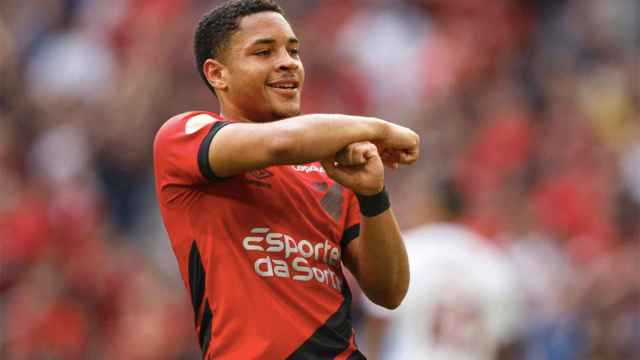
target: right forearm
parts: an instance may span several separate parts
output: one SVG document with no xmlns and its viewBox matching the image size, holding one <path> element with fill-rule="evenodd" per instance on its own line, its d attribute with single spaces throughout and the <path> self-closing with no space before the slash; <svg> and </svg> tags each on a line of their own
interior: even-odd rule
<svg viewBox="0 0 640 360">
<path fill-rule="evenodd" d="M 330 115 L 317 114 L 300 116 L 268 123 L 236 123 L 232 126 L 226 126 L 219 129 L 209 146 L 209 163 L 213 172 L 219 177 L 231 177 L 252 170 L 275 165 L 301 164 L 332 159 L 339 152 L 351 144 L 366 141 L 374 142 L 377 146 L 397 152 L 398 162 L 406 164 L 412 163 L 418 157 L 419 137 L 409 129 L 376 118 L 342 115 Z"/>
<path fill-rule="evenodd" d="M 305 115 L 276 122 L 272 125 L 277 127 L 278 139 L 273 142 L 273 152 L 274 162 L 278 164 L 288 164 L 303 163 L 325 159 L 332 156 L 350 144 L 362 141 L 376 141 L 384 139 L 388 130 L 388 123 L 379 119 L 366 117 L 331 114 L 314 114 L 312 115 Z"/>
</svg>

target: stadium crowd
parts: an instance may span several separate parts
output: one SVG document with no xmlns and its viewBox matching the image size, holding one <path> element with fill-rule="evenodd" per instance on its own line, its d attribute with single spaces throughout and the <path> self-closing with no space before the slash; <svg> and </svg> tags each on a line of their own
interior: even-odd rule
<svg viewBox="0 0 640 360">
<path fill-rule="evenodd" d="M 380 117 L 418 130 L 424 141 L 421 164 L 386 175 L 394 207 L 404 230 L 432 221 L 437 213 L 437 198 L 444 185 L 455 190 L 464 207 L 461 222 L 483 236 L 512 262 L 523 305 L 512 341 L 517 344 L 511 359 L 640 359 L 640 5 L 634 0 L 280 0 L 302 43 L 302 56 L 307 72 L 303 106 L 305 112 L 362 114 Z M 194 23 L 216 0 L 2 0 L 0 14 L 0 359 L 193 359 L 199 356 L 190 306 L 156 206 L 152 175 L 151 147 L 156 130 L 170 116 L 191 109 L 215 109 L 217 104 L 196 73 L 191 44 Z M 367 335 L 368 313 L 359 308 L 354 310 L 362 334 Z"/>
</svg>

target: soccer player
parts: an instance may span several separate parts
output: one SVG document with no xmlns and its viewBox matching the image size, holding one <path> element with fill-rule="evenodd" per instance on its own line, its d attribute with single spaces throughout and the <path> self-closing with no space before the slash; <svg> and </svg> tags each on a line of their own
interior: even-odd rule
<svg viewBox="0 0 640 360">
<path fill-rule="evenodd" d="M 369 322 L 367 331 L 374 336 L 383 333 L 383 339 L 378 339 L 371 344 L 381 344 L 380 359 L 435 360 L 481 360 L 520 359 L 525 357 L 518 352 L 518 331 L 522 306 L 515 269 L 507 255 L 490 245 L 490 241 L 461 223 L 465 204 L 453 183 L 448 183 L 439 190 L 434 209 L 437 220 L 417 227 L 405 233 L 404 239 L 413 275 L 410 282 L 410 291 L 400 308 L 393 312 L 377 307 L 364 300 L 365 310 L 369 311 Z"/>
<path fill-rule="evenodd" d="M 384 166 L 415 163 L 419 153 L 419 136 L 411 130 L 376 118 L 340 115 L 300 115 L 300 97 L 304 81 L 304 68 L 299 56 L 299 42 L 279 6 L 268 0 L 235 0 L 224 3 L 203 17 L 195 32 L 195 52 L 199 74 L 220 102 L 220 115 L 196 110 L 172 117 L 159 130 L 153 145 L 156 187 L 162 215 L 186 286 L 191 294 L 196 329 L 204 359 L 360 359 L 365 357 L 356 349 L 349 308 L 352 299 L 341 268 L 347 265 L 370 300 L 387 308 L 397 308 L 407 292 L 409 277 L 407 255 L 384 186 Z"/>
</svg>

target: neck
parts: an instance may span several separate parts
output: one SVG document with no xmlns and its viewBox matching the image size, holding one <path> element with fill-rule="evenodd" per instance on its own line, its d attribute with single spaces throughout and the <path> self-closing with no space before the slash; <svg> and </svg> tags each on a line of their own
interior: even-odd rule
<svg viewBox="0 0 640 360">
<path fill-rule="evenodd" d="M 254 123 L 269 122 L 275 120 L 271 117 L 264 117 L 257 114 L 249 114 L 244 111 L 233 103 L 227 102 L 221 99 L 220 102 L 220 113 L 223 118 L 233 121 L 240 122 L 249 122 Z"/>
<path fill-rule="evenodd" d="M 225 119 L 240 122 L 253 122 L 249 117 L 244 114 L 241 110 L 231 104 L 224 103 L 223 101 L 220 101 L 220 115 Z"/>
</svg>

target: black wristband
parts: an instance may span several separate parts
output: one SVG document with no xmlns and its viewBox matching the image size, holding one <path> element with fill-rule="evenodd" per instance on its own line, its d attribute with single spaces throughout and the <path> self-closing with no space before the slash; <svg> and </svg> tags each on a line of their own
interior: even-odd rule
<svg viewBox="0 0 640 360">
<path fill-rule="evenodd" d="M 358 200 L 361 214 L 367 217 L 373 217 L 378 215 L 384 212 L 390 208 L 390 202 L 388 194 L 385 187 L 383 190 L 378 193 L 374 195 L 368 196 L 362 195 L 355 193 Z"/>
</svg>

